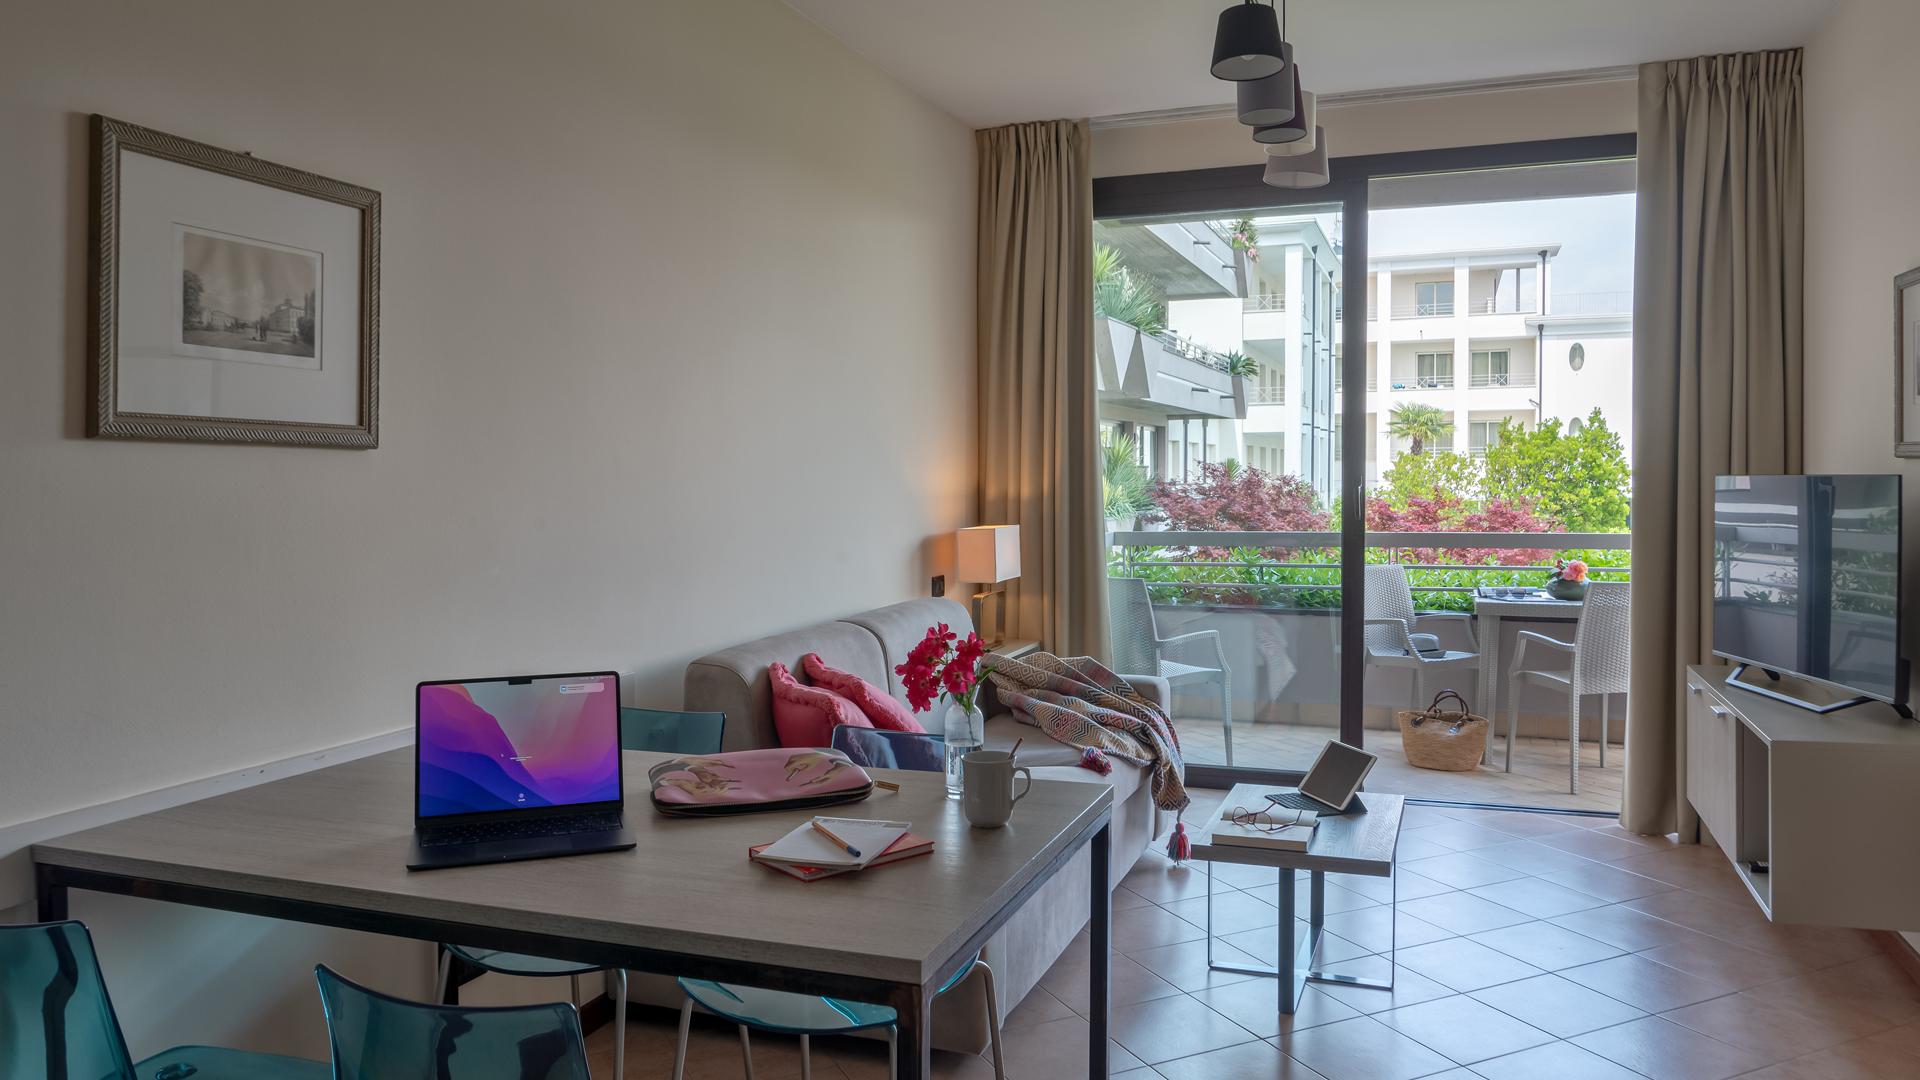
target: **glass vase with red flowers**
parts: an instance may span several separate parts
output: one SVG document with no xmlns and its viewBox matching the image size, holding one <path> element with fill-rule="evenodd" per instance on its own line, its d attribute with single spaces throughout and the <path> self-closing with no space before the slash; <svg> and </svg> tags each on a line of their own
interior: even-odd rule
<svg viewBox="0 0 1920 1080">
<path fill-rule="evenodd" d="M 978 666 L 986 653 L 986 644 L 972 631 L 963 639 L 945 623 L 929 628 L 924 638 L 910 651 L 904 663 L 894 669 L 901 679 L 914 712 L 929 712 L 940 699 L 948 702 L 944 722 L 946 790 L 950 800 L 963 797 L 963 757 L 984 745 L 984 716 L 978 702 L 982 678 L 987 673 Z"/>
</svg>

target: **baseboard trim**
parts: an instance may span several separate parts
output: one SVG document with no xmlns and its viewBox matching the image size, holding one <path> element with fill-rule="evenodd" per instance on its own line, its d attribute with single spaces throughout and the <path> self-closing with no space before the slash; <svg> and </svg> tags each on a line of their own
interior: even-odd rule
<svg viewBox="0 0 1920 1080">
<path fill-rule="evenodd" d="M 610 995 L 602 994 L 579 1006 L 578 1011 L 583 1034 L 589 1035 L 612 1021 L 614 1010 Z"/>
<path fill-rule="evenodd" d="M 1920 987 L 1920 951 L 1899 932 L 1885 930 L 1869 931 L 1884 953 L 1900 967 Z"/>
</svg>

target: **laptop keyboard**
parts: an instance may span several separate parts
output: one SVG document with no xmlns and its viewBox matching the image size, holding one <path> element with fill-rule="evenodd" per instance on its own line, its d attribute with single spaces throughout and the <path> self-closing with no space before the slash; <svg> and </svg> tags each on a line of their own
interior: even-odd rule
<svg viewBox="0 0 1920 1080">
<path fill-rule="evenodd" d="M 420 842 L 423 847 L 462 845 L 508 840 L 615 831 L 624 827 L 620 814 L 604 814 L 506 819 L 481 823 L 438 826 L 421 833 Z"/>
<path fill-rule="evenodd" d="M 1293 810 L 1309 810 L 1318 811 L 1321 815 L 1333 816 L 1341 813 L 1326 804 L 1294 791 L 1268 793 L 1266 797 L 1271 804 Z"/>
</svg>

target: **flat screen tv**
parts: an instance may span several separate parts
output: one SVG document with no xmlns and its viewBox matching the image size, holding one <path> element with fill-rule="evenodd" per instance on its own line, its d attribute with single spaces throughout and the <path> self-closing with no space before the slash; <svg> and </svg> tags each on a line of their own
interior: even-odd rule
<svg viewBox="0 0 1920 1080">
<path fill-rule="evenodd" d="M 1897 475 L 1809 475 L 1805 476 L 1719 476 L 1715 483 L 1712 542 L 1713 650 L 1716 655 L 1761 669 L 1770 676 L 1792 675 L 1905 708 L 1908 678 L 1899 652 L 1901 593 L 1901 477 Z"/>
</svg>

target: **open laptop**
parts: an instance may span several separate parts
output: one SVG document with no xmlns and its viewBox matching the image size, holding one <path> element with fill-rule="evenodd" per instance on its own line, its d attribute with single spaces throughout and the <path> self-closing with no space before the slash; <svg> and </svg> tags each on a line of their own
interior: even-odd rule
<svg viewBox="0 0 1920 1080">
<path fill-rule="evenodd" d="M 1377 761 L 1376 755 L 1336 740 L 1328 740 L 1298 788 L 1271 793 L 1266 796 L 1272 804 L 1289 809 L 1316 811 L 1323 815 L 1337 815 L 1352 810 L 1365 810 L 1357 794 L 1365 778 Z"/>
<path fill-rule="evenodd" d="M 421 870 L 634 848 L 636 840 L 624 829 L 618 674 L 614 672 L 588 673 L 424 682 L 416 687 L 416 787 L 415 840 L 407 868 Z"/>
</svg>

